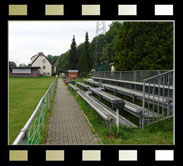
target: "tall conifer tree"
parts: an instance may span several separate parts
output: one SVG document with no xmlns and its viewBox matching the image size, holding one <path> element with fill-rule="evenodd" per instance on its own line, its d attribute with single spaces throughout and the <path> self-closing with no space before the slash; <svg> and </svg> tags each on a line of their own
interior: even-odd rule
<svg viewBox="0 0 183 166">
<path fill-rule="evenodd" d="M 79 64 L 80 72 L 89 72 L 92 68 L 92 59 L 90 55 L 89 45 L 89 41 L 88 32 L 86 32 L 84 47 L 84 48 L 79 60 Z"/>
<path fill-rule="evenodd" d="M 77 49 L 77 46 L 75 41 L 75 37 L 73 34 L 72 45 L 71 43 L 71 48 L 69 56 L 69 69 L 77 69 L 78 67 L 78 58 L 76 53 Z"/>
</svg>

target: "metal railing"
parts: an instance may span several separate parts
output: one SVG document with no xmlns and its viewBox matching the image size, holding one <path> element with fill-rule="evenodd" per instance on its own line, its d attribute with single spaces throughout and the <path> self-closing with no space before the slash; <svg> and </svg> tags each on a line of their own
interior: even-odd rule
<svg viewBox="0 0 183 166">
<path fill-rule="evenodd" d="M 172 70 L 167 72 L 148 78 L 143 80 L 143 101 L 142 106 L 143 110 L 142 117 L 142 127 L 161 120 L 166 119 L 173 116 L 174 109 L 173 96 L 174 87 L 173 85 L 174 75 L 174 71 Z"/>
<path fill-rule="evenodd" d="M 167 70 L 138 70 L 134 71 L 125 71 L 109 72 L 94 72 L 93 77 L 97 77 L 110 79 L 121 80 L 130 81 L 139 82 L 143 82 L 143 80 L 148 78 L 162 73 L 167 72 Z"/>
<path fill-rule="evenodd" d="M 92 73 L 91 75 L 91 72 L 81 72 L 83 73 L 79 73 L 78 77 L 81 78 L 87 78 L 91 77 Z"/>
<path fill-rule="evenodd" d="M 24 144 L 28 145 L 31 144 L 39 144 L 41 138 L 41 132 L 45 133 L 45 116 L 46 110 L 50 110 L 50 104 L 53 99 L 53 96 L 56 85 L 56 80 L 54 80 L 49 88 L 44 95 L 40 100 L 38 104 L 33 113 L 20 132 L 13 143 L 13 145 Z"/>
</svg>

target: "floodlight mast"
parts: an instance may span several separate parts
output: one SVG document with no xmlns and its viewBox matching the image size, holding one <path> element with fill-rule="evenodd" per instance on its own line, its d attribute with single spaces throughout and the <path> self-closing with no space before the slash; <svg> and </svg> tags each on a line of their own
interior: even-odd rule
<svg viewBox="0 0 183 166">
<path fill-rule="evenodd" d="M 106 32 L 106 25 L 105 21 L 97 21 L 96 24 L 96 37 L 101 34 L 105 34 Z M 99 43 L 97 42 L 99 42 L 97 38 L 95 44 L 94 50 L 95 48 L 94 53 L 94 59 L 95 71 L 96 69 L 96 68 L 99 63 L 98 60 L 99 62 L 99 52 L 98 47 Z M 105 38 L 104 39 L 105 44 L 107 44 L 107 42 Z M 107 64 L 108 62 L 108 54 L 107 56 Z"/>
</svg>

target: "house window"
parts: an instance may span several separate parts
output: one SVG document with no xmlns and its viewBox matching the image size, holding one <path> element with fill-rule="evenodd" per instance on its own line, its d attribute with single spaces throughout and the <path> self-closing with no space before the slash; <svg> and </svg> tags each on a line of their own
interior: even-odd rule
<svg viewBox="0 0 183 166">
<path fill-rule="evenodd" d="M 49 71 L 47 74 L 48 75 L 50 75 Z"/>
<path fill-rule="evenodd" d="M 46 63 L 46 61 L 47 60 L 43 59 L 43 63 Z"/>
<path fill-rule="evenodd" d="M 43 69 L 46 69 L 46 66 L 43 66 Z"/>
</svg>

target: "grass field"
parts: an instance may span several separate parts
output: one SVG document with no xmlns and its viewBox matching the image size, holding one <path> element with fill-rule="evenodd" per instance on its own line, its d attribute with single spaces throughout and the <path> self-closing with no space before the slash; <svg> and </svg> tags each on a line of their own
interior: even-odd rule
<svg viewBox="0 0 183 166">
<path fill-rule="evenodd" d="M 48 77 L 28 78 L 16 78 L 10 77 L 9 80 L 9 144 L 12 144 L 16 137 L 31 115 L 36 107 L 38 103 L 41 98 L 45 93 L 55 78 L 56 77 Z"/>
<path fill-rule="evenodd" d="M 147 145 L 154 144 L 158 144 L 156 145 L 165 144 L 173 144 L 173 118 L 163 121 L 157 123 L 149 126 L 142 129 L 133 129 L 121 126 L 119 130 L 119 133 L 117 133 L 117 129 L 116 127 L 110 128 L 106 126 L 104 122 L 101 118 L 86 102 L 69 87 L 68 88 L 80 106 L 80 107 L 88 118 L 98 136 L 100 137 L 101 141 L 105 144 L 149 144 Z"/>
</svg>

